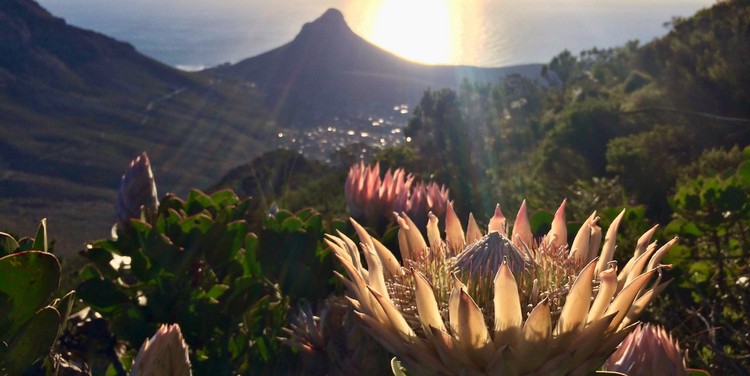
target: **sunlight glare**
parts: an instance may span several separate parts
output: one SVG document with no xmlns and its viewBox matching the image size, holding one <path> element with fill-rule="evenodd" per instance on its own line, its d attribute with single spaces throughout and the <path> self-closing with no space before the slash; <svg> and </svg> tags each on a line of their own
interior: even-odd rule
<svg viewBox="0 0 750 376">
<path fill-rule="evenodd" d="M 383 0 L 378 2 L 372 26 L 366 38 L 374 43 L 398 55 L 414 61 L 431 64 L 446 64 L 455 61 L 454 47 L 456 34 L 453 29 L 454 25 L 452 15 L 456 15 L 451 8 L 452 4 L 457 6 L 457 2 L 450 0 Z"/>
</svg>

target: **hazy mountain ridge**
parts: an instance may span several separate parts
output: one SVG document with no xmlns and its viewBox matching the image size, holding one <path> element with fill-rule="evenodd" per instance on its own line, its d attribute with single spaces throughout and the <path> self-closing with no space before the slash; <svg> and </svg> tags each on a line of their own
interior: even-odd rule
<svg viewBox="0 0 750 376">
<path fill-rule="evenodd" d="M 279 118 L 295 125 L 304 126 L 338 116 L 358 116 L 367 115 L 384 116 L 397 104 L 415 105 L 427 88 L 458 87 L 464 78 L 485 82 L 497 82 L 506 75 L 519 74 L 533 78 L 539 78 L 541 64 L 536 64 L 499 68 L 483 68 L 464 66 L 425 65 L 405 60 L 368 42 L 353 32 L 346 23 L 341 12 L 335 9 L 330 9 L 315 21 L 305 24 L 298 35 L 291 42 L 255 57 L 249 58 L 232 65 L 224 65 L 208 70 L 213 74 L 249 81 L 258 85 L 267 94 L 267 102 Z"/>
</svg>

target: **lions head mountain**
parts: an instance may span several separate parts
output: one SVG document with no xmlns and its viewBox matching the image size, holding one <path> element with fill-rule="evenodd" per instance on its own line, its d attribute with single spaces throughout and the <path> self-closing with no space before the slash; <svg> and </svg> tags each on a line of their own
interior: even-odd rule
<svg viewBox="0 0 750 376">
<path fill-rule="evenodd" d="M 206 187 L 217 181 L 228 171 L 274 147 L 275 135 L 289 126 L 300 128 L 319 127 L 334 118 L 364 119 L 391 113 L 395 104 L 415 105 L 426 88 L 456 87 L 464 77 L 493 82 L 510 73 L 538 75 L 539 65 L 497 69 L 422 65 L 405 61 L 363 40 L 351 31 L 340 12 L 331 9 L 314 21 L 306 24 L 292 42 L 268 52 L 233 64 L 193 73 L 182 72 L 139 53 L 132 45 L 68 24 L 31 0 L 1 0 L 0 5 L 0 228 L 31 234 L 40 219 L 47 216 L 50 228 L 64 252 L 75 252 L 85 240 L 105 236 L 114 220 L 113 205 L 119 180 L 129 161 L 144 149 L 152 160 L 160 195 L 170 191 L 183 195 L 192 187 Z"/>
<path fill-rule="evenodd" d="M 501 68 L 481 68 L 465 66 L 445 66 L 418 64 L 403 59 L 368 42 L 353 32 L 346 23 L 341 12 L 335 9 L 328 9 L 321 17 L 303 26 L 300 32 L 291 42 L 258 56 L 249 58 L 232 65 L 226 64 L 210 70 L 214 75 L 233 78 L 254 82 L 266 95 L 266 102 L 279 120 L 293 126 L 306 127 L 338 117 L 386 116 L 393 111 L 394 105 L 405 104 L 416 105 L 426 89 L 457 88 L 465 78 L 485 82 L 497 83 L 504 75 L 517 74 L 539 79 L 541 64 L 533 64 Z"/>
</svg>

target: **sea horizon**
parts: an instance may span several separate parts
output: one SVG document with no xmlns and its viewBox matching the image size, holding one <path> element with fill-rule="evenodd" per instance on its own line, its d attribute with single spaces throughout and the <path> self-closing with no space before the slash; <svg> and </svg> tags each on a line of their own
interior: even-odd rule
<svg viewBox="0 0 750 376">
<path fill-rule="evenodd" d="M 604 0 L 597 2 L 589 0 L 554 1 L 548 0 L 511 1 L 463 2 L 458 15 L 456 8 L 434 9 L 423 18 L 449 17 L 453 29 L 432 31 L 429 24 L 412 26 L 442 37 L 436 41 L 400 40 L 398 36 L 384 36 L 379 22 L 400 21 L 418 10 L 405 8 L 386 9 L 387 1 L 383 1 L 380 8 L 372 4 L 365 6 L 350 0 L 286 1 L 272 4 L 256 0 L 222 0 L 209 4 L 191 0 L 173 0 L 116 2 L 96 0 L 39 0 L 40 4 L 54 15 L 65 19 L 69 24 L 92 30 L 131 44 L 141 53 L 181 70 L 195 71 L 227 63 L 234 63 L 266 52 L 291 41 L 305 23 L 313 21 L 329 8 L 340 9 L 353 31 L 372 43 L 408 60 L 426 64 L 498 67 L 548 62 L 559 53 L 566 49 L 576 54 L 588 49 L 617 47 L 636 39 L 643 44 L 666 34 L 669 30 L 665 25 L 675 17 L 687 17 L 714 2 L 703 0 L 674 0 L 662 2 Z M 483 21 L 468 25 L 463 18 L 475 18 Z M 423 48 L 422 55 L 409 55 L 420 52 L 417 48 Z"/>
</svg>

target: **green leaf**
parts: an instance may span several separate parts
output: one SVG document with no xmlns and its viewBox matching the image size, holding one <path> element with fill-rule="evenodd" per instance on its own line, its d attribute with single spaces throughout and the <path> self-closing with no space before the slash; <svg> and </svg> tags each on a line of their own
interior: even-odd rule
<svg viewBox="0 0 750 376">
<path fill-rule="evenodd" d="M 688 375 L 689 376 L 710 376 L 712 375 L 708 372 L 704 370 L 696 369 L 687 369 Z"/>
<path fill-rule="evenodd" d="M 206 209 L 218 210 L 218 207 L 215 203 L 210 196 L 199 190 L 194 189 L 188 194 L 188 199 L 186 203 L 186 210 L 189 215 L 194 215 L 199 213 Z"/>
<path fill-rule="evenodd" d="M 18 250 L 20 246 L 16 240 L 10 235 L 4 232 L 0 232 L 0 257 L 9 254 Z"/>
<path fill-rule="evenodd" d="M 38 251 L 25 251 L 0 258 L 0 299 L 4 303 L 0 307 L 0 337 L 7 339 L 7 335 L 11 335 L 30 317 L 41 307 L 48 303 L 51 296 L 59 288 L 61 271 L 59 262 L 52 254 Z"/>
<path fill-rule="evenodd" d="M 219 207 L 223 207 L 235 204 L 240 200 L 233 190 L 226 189 L 213 193 L 210 197 L 215 204 Z"/>
<path fill-rule="evenodd" d="M 79 297 L 86 303 L 98 310 L 106 312 L 112 312 L 118 309 L 120 304 L 128 301 L 128 296 L 120 290 L 121 288 L 108 280 L 87 280 L 80 284 L 76 290 Z"/>
<path fill-rule="evenodd" d="M 35 362 L 49 353 L 50 349 L 54 344 L 56 340 L 61 321 L 60 315 L 56 309 L 48 306 L 36 312 L 16 333 L 8 343 L 8 351 L 5 355 L 3 366 L 12 375 L 18 375 L 22 374 Z"/>
<path fill-rule="evenodd" d="M 218 299 L 224 292 L 230 288 L 230 286 L 229 285 L 221 284 L 217 284 L 213 286 L 212 286 L 210 290 L 206 293 L 207 296 L 214 299 Z"/>
<path fill-rule="evenodd" d="M 48 252 L 48 243 L 46 227 L 46 218 L 42 219 L 38 228 L 32 248 L 34 250 L 38 250 L 44 252 Z"/>
<path fill-rule="evenodd" d="M 300 230 L 303 226 L 304 224 L 301 219 L 300 219 L 296 217 L 289 217 L 282 222 L 282 228 L 287 231 L 291 232 L 295 232 Z"/>
</svg>

